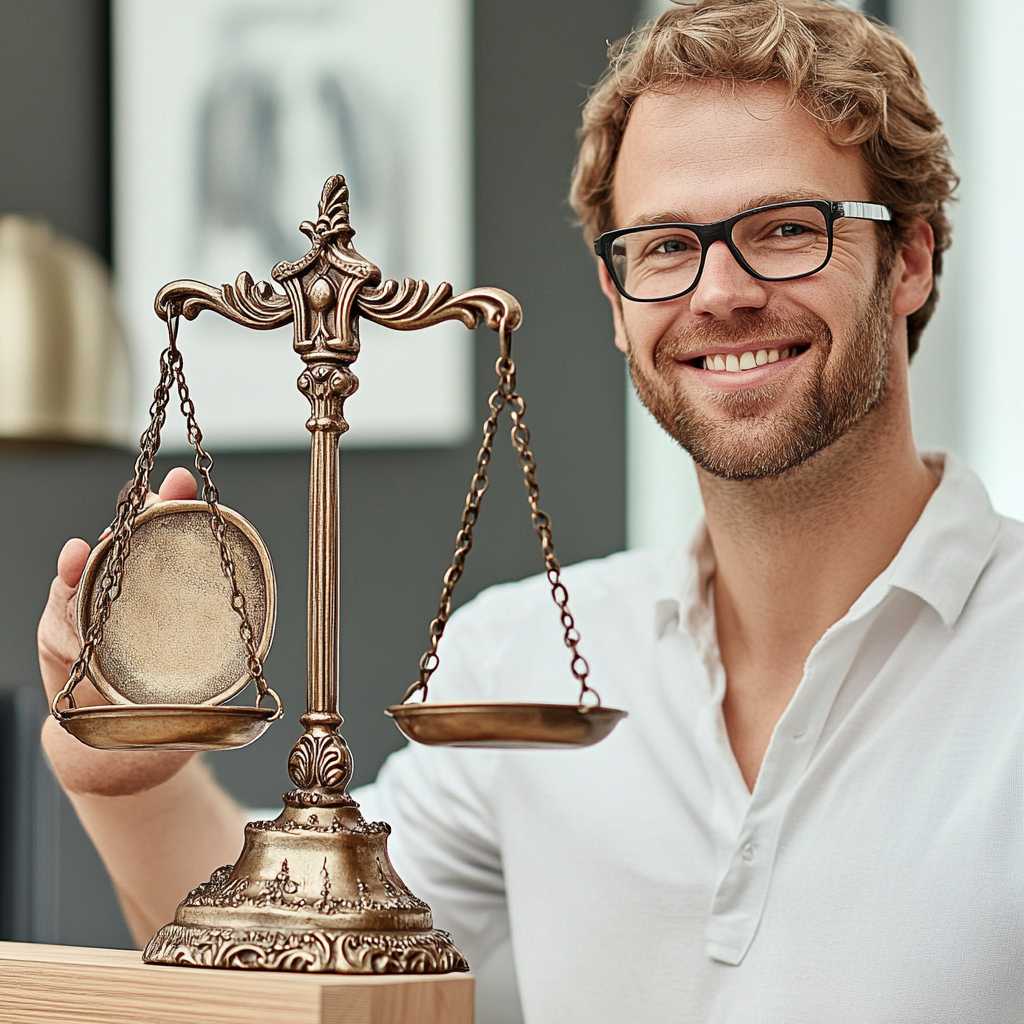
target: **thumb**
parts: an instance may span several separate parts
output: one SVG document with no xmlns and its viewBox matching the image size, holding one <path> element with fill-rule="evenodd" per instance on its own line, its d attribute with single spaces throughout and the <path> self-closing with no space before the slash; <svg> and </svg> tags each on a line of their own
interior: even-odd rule
<svg viewBox="0 0 1024 1024">
<path fill-rule="evenodd" d="M 197 493 L 197 484 L 191 473 L 185 467 L 175 467 L 169 471 L 159 488 L 158 495 L 159 500 L 194 499 Z"/>
</svg>

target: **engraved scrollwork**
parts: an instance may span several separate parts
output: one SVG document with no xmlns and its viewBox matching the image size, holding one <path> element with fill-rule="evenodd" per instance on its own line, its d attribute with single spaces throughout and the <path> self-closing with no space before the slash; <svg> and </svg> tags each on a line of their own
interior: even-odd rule
<svg viewBox="0 0 1024 1024">
<path fill-rule="evenodd" d="M 322 190 L 318 208 L 319 216 L 315 222 L 305 221 L 300 224 L 300 230 L 312 241 L 325 242 L 339 233 L 351 237 L 352 233 L 348 203 L 349 195 L 345 177 L 337 173 L 326 180 Z"/>
<path fill-rule="evenodd" d="M 216 287 L 192 280 L 173 281 L 162 287 L 157 294 L 154 305 L 157 316 L 164 320 L 172 310 L 189 320 L 193 320 L 205 308 L 244 326 L 257 329 L 272 329 L 291 322 L 293 314 L 288 296 L 276 291 L 268 281 L 255 281 L 248 272 L 242 271 L 233 285 L 227 284 Z"/>
<path fill-rule="evenodd" d="M 381 938 L 368 934 L 348 933 L 343 935 L 337 945 L 340 957 L 349 968 L 360 973 L 386 974 L 395 973 L 438 973 L 469 970 L 464 958 L 451 944 L 450 936 L 445 932 L 433 933 L 444 937 L 445 941 L 430 940 L 424 941 L 414 936 L 385 937 Z"/>
<path fill-rule="evenodd" d="M 290 898 L 298 892 L 299 888 L 298 884 L 291 878 L 287 859 L 284 859 L 277 875 L 272 879 L 263 883 L 263 888 L 255 900 L 255 906 L 277 905 L 288 906 L 294 905 Z"/>
<path fill-rule="evenodd" d="M 183 902 L 188 905 L 197 907 L 208 906 L 225 906 L 238 907 L 245 901 L 249 878 L 242 878 L 231 880 L 230 876 L 233 869 L 231 865 L 225 865 L 215 870 L 208 881 L 200 884 L 190 891 Z"/>
<path fill-rule="evenodd" d="M 304 733 L 293 746 L 288 763 L 289 776 L 296 785 L 302 789 L 320 788 L 342 791 L 351 779 L 353 764 L 351 754 L 345 741 L 334 731 Z"/>
<path fill-rule="evenodd" d="M 406 278 L 401 282 L 390 278 L 374 288 L 364 287 L 355 298 L 358 313 L 370 320 L 398 330 L 414 330 L 451 320 L 458 320 L 470 329 L 482 323 L 496 331 L 503 322 L 510 332 L 518 328 L 522 320 L 522 309 L 517 299 L 502 288 L 480 287 L 454 296 L 451 283 L 443 282 L 431 291 L 428 282 Z"/>
<path fill-rule="evenodd" d="M 440 930 L 405 933 L 375 932 L 327 932 L 315 929 L 300 931 L 242 930 L 174 925 L 166 925 L 150 940 L 143 954 L 144 962 L 201 967 L 364 974 L 428 974 L 469 971 L 469 966 L 447 932 Z"/>
<path fill-rule="evenodd" d="M 306 425 L 311 432 L 318 430 L 342 433 L 349 428 L 343 414 L 344 401 L 358 389 L 358 379 L 348 368 L 327 363 L 308 366 L 300 375 L 297 382 L 298 388 L 311 404 L 311 415 Z"/>
<path fill-rule="evenodd" d="M 355 880 L 355 898 L 332 896 L 333 883 L 324 857 L 320 875 L 320 899 L 311 903 L 299 895 L 300 886 L 291 876 L 288 860 L 284 859 L 275 877 L 256 883 L 260 888 L 250 892 L 254 888 L 249 878 L 230 880 L 231 866 L 216 869 L 208 882 L 202 883 L 191 891 L 181 905 L 189 907 L 229 907 L 237 909 L 252 908 L 275 908 L 300 911 L 308 905 L 312 911 L 328 916 L 362 911 L 377 912 L 409 911 L 424 912 L 429 916 L 430 907 L 401 884 L 397 885 L 388 877 L 379 858 L 377 858 L 377 875 L 385 894 L 381 900 L 373 896 L 368 885 L 361 878 Z"/>
<path fill-rule="evenodd" d="M 289 820 L 280 823 L 271 820 L 253 821 L 248 823 L 246 827 L 259 831 L 290 833 L 299 832 L 310 832 L 328 834 L 347 833 L 345 834 L 372 836 L 382 835 L 387 836 L 392 832 L 390 826 L 383 822 L 369 822 L 361 817 L 351 824 L 347 824 L 337 816 L 332 816 L 329 822 L 322 824 L 314 816 L 304 822 Z"/>
<path fill-rule="evenodd" d="M 355 233 L 349 220 L 348 189 L 343 176 L 334 174 L 325 184 L 321 195 L 318 219 L 301 223 L 300 229 L 310 240 L 310 249 L 298 259 L 281 261 L 272 269 L 272 276 L 284 289 L 295 310 L 294 348 L 305 357 L 315 352 L 327 351 L 351 362 L 359 353 L 358 328 L 354 311 L 354 302 L 359 290 L 380 281 L 380 269 L 359 253 L 352 244 Z"/>
</svg>

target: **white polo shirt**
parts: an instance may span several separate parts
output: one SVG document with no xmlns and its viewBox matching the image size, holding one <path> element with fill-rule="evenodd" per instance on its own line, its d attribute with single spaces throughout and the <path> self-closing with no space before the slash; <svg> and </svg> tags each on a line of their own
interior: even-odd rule
<svg viewBox="0 0 1024 1024">
<path fill-rule="evenodd" d="M 411 746 L 390 757 L 375 784 L 355 792 L 367 817 L 390 821 L 392 861 L 413 891 L 432 905 L 437 926 L 450 930 L 475 967 L 488 962 L 510 937 L 527 1024 L 684 1024 L 951 1024 L 1024 1022 L 1024 524 L 996 514 L 978 477 L 952 455 L 924 455 L 943 478 L 896 557 L 812 648 L 797 689 L 773 732 L 753 793 L 748 792 L 728 741 L 721 708 L 725 685 L 709 591 L 715 564 L 703 522 L 685 553 L 630 552 L 574 566 L 565 575 L 595 685 L 606 704 L 630 711 L 607 741 L 578 751 L 480 751 Z M 577 693 L 545 578 L 537 577 L 489 589 L 457 614 L 440 648 L 442 664 L 431 687 L 431 698 L 574 701 Z M 481 994 L 479 1021 L 514 1019 L 515 1006 L 487 1004 L 489 984 Z"/>
</svg>

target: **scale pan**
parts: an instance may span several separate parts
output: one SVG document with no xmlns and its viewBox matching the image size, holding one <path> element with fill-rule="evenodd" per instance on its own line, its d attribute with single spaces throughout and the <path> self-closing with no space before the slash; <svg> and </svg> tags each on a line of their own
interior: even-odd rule
<svg viewBox="0 0 1024 1024">
<path fill-rule="evenodd" d="M 410 739 L 423 744 L 492 748 L 542 748 L 553 749 L 590 746 L 605 738 L 627 713 L 618 709 L 602 707 L 582 708 L 578 705 L 527 703 L 480 702 L 476 703 L 427 703 L 394 705 L 386 709 L 402 732 Z"/>
<path fill-rule="evenodd" d="M 218 546 L 210 527 L 210 512 L 205 500 L 170 500 L 154 504 L 139 513 L 132 533 L 130 557 L 125 561 L 121 596 L 111 605 L 103 640 L 94 653 L 87 674 L 104 698 L 114 704 L 222 704 L 250 683 L 244 645 L 239 635 L 239 619 L 232 607 L 230 587 L 222 571 Z M 227 525 L 226 540 L 257 640 L 257 653 L 261 661 L 268 654 L 274 630 L 277 591 L 269 552 L 252 524 L 226 505 L 219 506 Z M 80 581 L 77 611 L 80 636 L 85 637 L 93 618 L 113 537 L 108 535 L 92 552 Z"/>
<path fill-rule="evenodd" d="M 117 705 L 101 705 L 71 709 L 63 713 L 60 724 L 79 741 L 94 748 L 127 750 L 138 749 L 221 750 L 246 746 L 261 736 L 276 713 L 275 707 L 183 705 L 154 705 L 137 706 Z"/>
</svg>

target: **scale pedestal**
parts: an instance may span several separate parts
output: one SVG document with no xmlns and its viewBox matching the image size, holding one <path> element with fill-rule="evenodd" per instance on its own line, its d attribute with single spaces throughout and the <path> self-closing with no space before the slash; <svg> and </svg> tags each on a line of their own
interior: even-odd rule
<svg viewBox="0 0 1024 1024">
<path fill-rule="evenodd" d="M 344 973 L 443 973 L 470 969 L 447 933 L 433 928 L 430 907 L 410 892 L 391 865 L 386 848 L 389 825 L 364 820 L 355 802 L 341 792 L 312 806 L 301 805 L 309 791 L 298 790 L 285 795 L 286 806 L 276 820 L 247 823 L 243 850 L 235 866 L 225 865 L 187 895 L 177 909 L 174 922 L 161 928 L 146 946 L 142 959 L 150 963 Z M 345 751 L 337 769 L 351 776 L 351 762 L 341 736 L 322 730 L 323 747 Z M 313 765 L 304 763 L 299 770 L 313 773 Z"/>
</svg>

